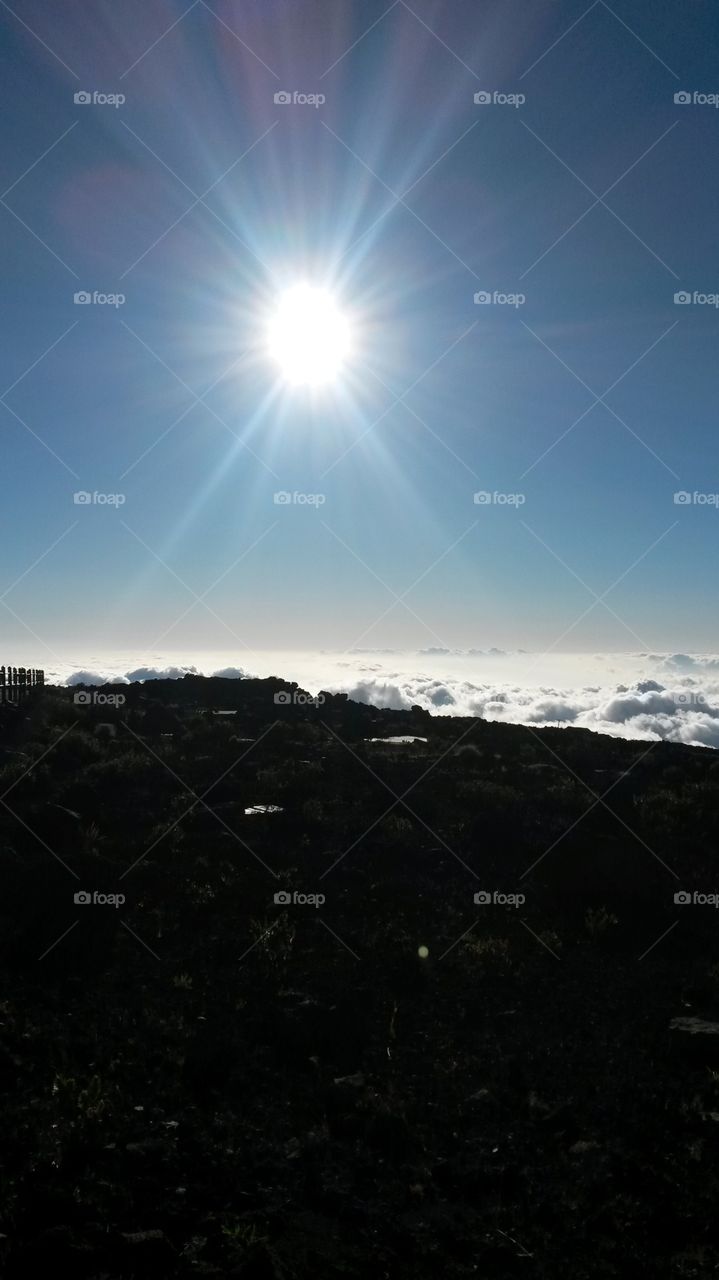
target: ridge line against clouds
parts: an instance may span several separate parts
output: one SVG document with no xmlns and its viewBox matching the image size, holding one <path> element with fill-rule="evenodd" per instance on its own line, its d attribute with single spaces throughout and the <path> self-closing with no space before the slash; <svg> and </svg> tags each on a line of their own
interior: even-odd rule
<svg viewBox="0 0 719 1280">
<path fill-rule="evenodd" d="M 399 711 L 418 706 L 436 716 L 474 716 L 494 722 L 581 728 L 631 740 L 660 740 L 719 749 L 719 655 L 673 653 L 566 655 L 560 661 L 572 660 L 574 674 L 558 680 L 555 667 L 535 674 L 531 681 L 523 679 L 522 666 L 531 653 L 496 649 L 428 649 L 416 651 L 370 650 L 338 656 L 266 654 L 265 670 L 252 672 L 229 662 L 221 666 L 210 654 L 193 666 L 180 662 L 138 666 L 105 662 L 79 669 L 71 664 L 46 672 L 46 680 L 68 686 L 182 678 L 186 674 L 199 674 L 230 679 L 275 676 L 313 692 L 346 693 L 351 700 Z"/>
</svg>

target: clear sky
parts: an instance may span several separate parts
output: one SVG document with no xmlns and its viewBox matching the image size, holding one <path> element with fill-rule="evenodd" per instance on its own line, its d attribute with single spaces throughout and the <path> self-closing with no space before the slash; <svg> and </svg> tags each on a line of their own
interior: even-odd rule
<svg viewBox="0 0 719 1280">
<path fill-rule="evenodd" d="M 2 661 L 72 649 L 199 650 L 329 649 L 452 646 L 570 651 L 715 650 L 719 603 L 714 583 L 719 511 L 710 499 L 719 491 L 717 400 L 719 311 L 701 296 L 719 292 L 716 244 L 718 109 L 700 96 L 719 93 L 715 1 L 453 0 L 313 0 L 108 0 L 18 1 L 0 8 L 2 343 L 0 354 L 2 469 L 0 572 Z M 330 287 L 355 333 L 342 380 L 318 391 L 284 385 L 262 348 L 267 317 L 284 289 L 301 279 Z M 124 497 L 122 504 L 73 502 L 78 491 Z M 479 291 L 524 297 L 523 303 L 474 303 Z M 123 304 L 73 301 L 79 291 L 125 297 Z M 322 502 L 274 502 L 277 491 L 322 496 Z M 325 102 L 274 101 L 283 93 L 324 96 Z M 477 491 L 523 499 L 475 503 Z M 119 106 L 96 95 L 125 95 Z"/>
</svg>

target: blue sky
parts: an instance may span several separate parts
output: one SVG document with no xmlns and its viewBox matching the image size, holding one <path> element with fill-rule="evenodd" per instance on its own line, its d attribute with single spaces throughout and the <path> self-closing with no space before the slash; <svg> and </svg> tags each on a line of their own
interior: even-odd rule
<svg viewBox="0 0 719 1280">
<path fill-rule="evenodd" d="M 675 93 L 717 94 L 715 9 L 712 3 L 526 3 L 326 1 L 65 3 L 18 2 L 0 11 L 3 205 L 0 380 L 4 470 L 0 567 L 3 660 L 53 653 L 155 648 L 159 636 L 175 652 L 228 651 L 239 636 L 251 650 L 452 646 L 546 650 L 564 634 L 566 651 L 713 650 L 719 609 L 711 579 L 719 518 L 718 506 L 692 497 L 719 492 L 716 428 L 718 312 L 711 304 L 675 305 L 675 292 L 719 293 L 715 246 L 719 112 L 708 102 L 674 103 Z M 353 322 L 358 342 L 342 384 L 317 394 L 282 386 L 258 348 L 269 308 L 296 278 L 330 284 Z M 475 305 L 478 290 L 525 295 L 523 305 Z M 74 304 L 79 290 L 125 296 L 122 306 Z M 325 95 L 322 106 L 274 103 L 280 90 Z M 123 505 L 72 502 L 79 490 L 124 496 Z M 479 91 L 525 95 L 522 105 L 473 102 Z M 479 491 L 524 495 L 522 505 L 473 502 Z M 74 102 L 79 91 L 126 96 L 123 105 Z M 323 496 L 322 504 L 273 502 L 277 490 Z M 574 626 L 583 611 L 619 579 L 605 601 Z"/>
</svg>

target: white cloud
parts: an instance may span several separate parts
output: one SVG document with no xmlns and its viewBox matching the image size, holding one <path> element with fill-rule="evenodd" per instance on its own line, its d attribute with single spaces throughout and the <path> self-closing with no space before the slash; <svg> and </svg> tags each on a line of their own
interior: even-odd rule
<svg viewBox="0 0 719 1280">
<path fill-rule="evenodd" d="M 126 673 L 129 681 L 145 681 L 157 679 L 181 679 L 187 674 L 200 674 L 196 666 L 188 667 L 169 666 L 162 669 L 154 667 L 141 667 Z"/>
<path fill-rule="evenodd" d="M 121 677 L 95 671 L 83 670 L 79 670 L 74 672 L 66 677 L 65 684 L 69 686 L 81 685 L 102 685 L 109 682 L 118 683 L 129 683 L 128 677 Z"/>
<path fill-rule="evenodd" d="M 351 700 L 402 711 L 417 704 L 434 715 L 476 716 L 495 721 L 533 725 L 545 724 L 580 727 L 611 735 L 645 741 L 662 740 L 719 748 L 719 657 L 713 654 L 636 654 L 536 655 L 488 649 L 414 652 L 313 654 L 292 652 L 255 655 L 257 677 L 277 675 L 315 694 L 321 690 L 346 693 Z M 92 684 L 182 677 L 188 673 L 212 674 L 228 678 L 248 678 L 251 674 L 235 664 L 237 654 L 194 655 L 197 666 L 168 662 L 165 655 L 153 654 L 156 665 L 133 665 L 127 659 L 110 662 L 93 656 L 57 672 L 47 672 L 47 680 Z"/>
<path fill-rule="evenodd" d="M 351 699 L 393 709 L 406 709 L 414 703 L 435 714 L 474 715 L 488 720 L 532 725 L 543 724 L 582 727 L 605 734 L 643 740 L 665 740 L 692 745 L 719 747 L 719 683 L 704 683 L 700 689 L 695 680 L 674 680 L 671 687 L 665 687 L 653 680 L 639 680 L 631 685 L 585 686 L 575 689 L 543 686 L 539 689 L 526 688 L 508 683 L 476 685 L 462 680 L 441 682 L 420 676 L 407 678 L 395 674 L 395 679 L 365 679 L 360 683 L 340 681 L 328 686 L 334 691 L 346 691 Z"/>
<path fill-rule="evenodd" d="M 676 653 L 671 655 L 650 655 L 652 661 L 659 662 L 667 671 L 674 671 L 719 672 L 719 658 L 715 655 L 689 655 L 681 653 Z"/>
<path fill-rule="evenodd" d="M 528 718 L 537 722 L 555 721 L 559 722 L 570 723 L 576 719 L 578 713 L 576 708 L 570 705 L 567 701 L 557 697 L 548 697 L 537 701 L 529 708 Z"/>
</svg>

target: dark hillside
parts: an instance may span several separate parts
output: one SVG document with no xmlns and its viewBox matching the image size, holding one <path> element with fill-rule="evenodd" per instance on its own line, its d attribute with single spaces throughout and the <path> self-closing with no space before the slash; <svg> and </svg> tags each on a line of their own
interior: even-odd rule
<svg viewBox="0 0 719 1280">
<path fill-rule="evenodd" d="M 83 706 L 70 690 L 48 689 L 20 709 L 0 709 L 2 1189 L 4 1271 L 10 1277 L 56 1272 L 87 1278 L 221 1276 L 284 1280 L 302 1277 L 491 1277 L 709 1276 L 719 1268 L 716 1137 L 719 1120 L 719 1025 L 718 915 L 719 762 L 710 750 L 606 738 L 581 730 L 539 729 L 376 709 L 330 695 L 316 701 L 278 680 L 186 679 L 101 689 Z M 427 741 L 369 742 L 398 735 Z"/>
</svg>

